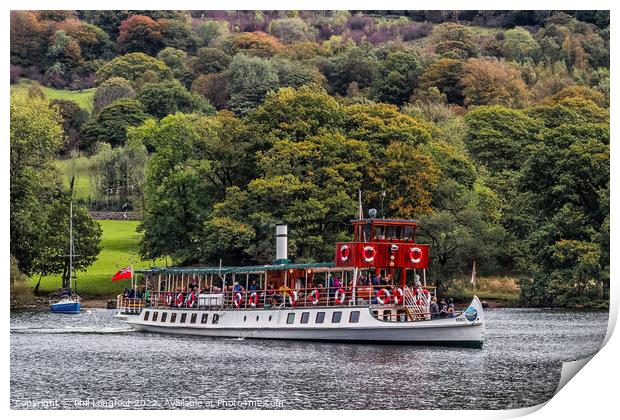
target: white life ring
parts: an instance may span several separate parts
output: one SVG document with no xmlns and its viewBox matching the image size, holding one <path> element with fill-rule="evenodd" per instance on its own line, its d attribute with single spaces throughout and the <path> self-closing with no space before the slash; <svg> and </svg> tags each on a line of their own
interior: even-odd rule
<svg viewBox="0 0 620 420">
<path fill-rule="evenodd" d="M 256 292 L 252 292 L 249 298 L 249 301 L 252 308 L 254 308 L 257 306 L 259 299 L 258 295 Z"/>
<path fill-rule="evenodd" d="M 298 292 L 294 290 L 290 292 L 289 293 L 289 302 L 290 306 L 294 306 L 297 304 L 298 298 Z"/>
<path fill-rule="evenodd" d="M 390 291 L 384 288 L 377 293 L 377 302 L 380 304 L 389 304 L 391 300 L 391 295 Z"/>
<path fill-rule="evenodd" d="M 334 296 L 334 302 L 337 304 L 343 304 L 346 298 L 346 293 L 344 289 L 343 288 L 339 288 L 336 292 Z"/>
<path fill-rule="evenodd" d="M 376 256 L 376 252 L 373 246 L 365 246 L 363 249 L 362 256 L 365 262 L 369 263 L 373 262 Z"/>
<path fill-rule="evenodd" d="M 311 292 L 310 296 L 310 300 L 311 304 L 315 306 L 319 303 L 320 299 L 320 292 L 316 289 L 315 289 Z"/>
<path fill-rule="evenodd" d="M 416 264 L 420 263 L 422 258 L 422 249 L 418 247 L 411 247 L 409 251 L 409 256 L 411 263 Z"/>
<path fill-rule="evenodd" d="M 342 245 L 340 249 L 340 255 L 341 261 L 345 262 L 349 260 L 351 251 L 350 247 L 347 245 Z"/>
<path fill-rule="evenodd" d="M 233 296 L 233 300 L 234 304 L 238 309 L 240 307 L 243 301 L 243 297 L 241 293 L 239 292 L 238 292 Z"/>
</svg>

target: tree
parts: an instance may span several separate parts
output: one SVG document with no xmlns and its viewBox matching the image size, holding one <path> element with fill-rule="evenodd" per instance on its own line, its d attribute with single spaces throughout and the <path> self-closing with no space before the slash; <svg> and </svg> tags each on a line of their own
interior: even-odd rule
<svg viewBox="0 0 620 420">
<path fill-rule="evenodd" d="M 68 252 L 68 227 L 69 195 L 62 190 L 62 184 L 58 182 L 59 176 L 55 171 L 53 161 L 60 147 L 62 140 L 61 118 L 56 107 L 50 107 L 45 100 L 18 95 L 13 95 L 11 99 L 10 149 L 10 193 L 11 253 L 18 261 L 19 269 L 26 275 L 38 274 L 42 275 L 61 273 L 66 259 L 62 256 Z M 76 249 L 81 254 L 76 259 L 76 267 L 83 269 L 92 263 L 99 251 L 98 247 L 100 232 L 86 211 L 78 209 L 76 215 Z"/>
<path fill-rule="evenodd" d="M 241 115 L 245 114 L 258 105 L 265 97 L 270 90 L 277 90 L 279 86 L 279 82 L 276 70 L 271 62 L 265 59 L 257 57 L 250 57 L 240 54 L 235 56 L 226 73 L 228 80 L 228 88 L 230 95 L 229 107 L 236 113 Z"/>
<path fill-rule="evenodd" d="M 86 60 L 110 59 L 112 54 L 112 43 L 107 33 L 97 26 L 83 22 L 77 19 L 67 19 L 57 25 L 58 30 L 62 30 L 79 44 L 82 57 Z"/>
<path fill-rule="evenodd" d="M 226 75 L 223 73 L 212 73 L 205 75 L 200 75 L 192 84 L 191 91 L 199 94 L 208 99 L 210 103 L 218 109 L 224 109 L 230 99 L 230 97 L 228 90 L 228 81 Z"/>
<path fill-rule="evenodd" d="M 51 38 L 49 47 L 46 56 L 46 60 L 48 71 L 52 71 L 58 75 L 62 76 L 74 70 L 77 66 L 81 65 L 83 60 L 81 54 L 81 50 L 78 42 L 71 37 L 67 35 L 65 31 L 61 30 L 57 30 Z"/>
<path fill-rule="evenodd" d="M 158 118 L 162 118 L 167 115 L 179 112 L 190 113 L 194 112 L 208 114 L 214 113 L 215 109 L 206 99 L 192 92 L 188 92 L 186 88 L 177 80 L 171 80 L 158 83 L 146 83 L 136 97 L 143 105 L 146 112 Z"/>
<path fill-rule="evenodd" d="M 64 138 L 63 144 L 61 148 L 61 152 L 66 152 L 79 149 L 80 144 L 79 131 L 88 118 L 89 115 L 87 111 L 81 108 L 76 102 L 68 100 L 56 99 L 50 102 L 50 107 L 56 107 L 62 119 L 62 123 Z"/>
<path fill-rule="evenodd" d="M 111 77 L 101 83 L 94 93 L 93 102 L 93 112 L 97 113 L 116 100 L 124 98 L 132 98 L 136 95 L 129 81 L 121 77 Z"/>
<path fill-rule="evenodd" d="M 103 108 L 100 113 L 85 124 L 81 132 L 82 144 L 86 147 L 91 147 L 97 142 L 105 142 L 115 146 L 123 145 L 125 143 L 127 128 L 140 124 L 149 117 L 145 112 L 142 103 L 136 100 L 127 98 L 123 98 L 118 100 Z"/>
<path fill-rule="evenodd" d="M 194 77 L 188 63 L 190 62 L 186 52 L 180 49 L 170 47 L 166 47 L 157 54 L 157 59 L 165 63 L 172 71 L 173 77 L 181 81 L 184 85 L 189 86 L 191 83 Z"/>
<path fill-rule="evenodd" d="M 385 59 L 381 63 L 378 76 L 375 80 L 374 87 L 377 98 L 381 101 L 401 105 L 407 101 L 411 95 L 414 87 L 417 83 L 417 79 L 422 70 L 422 66 L 420 58 L 417 53 L 410 51 L 396 51 L 388 53 Z"/>
<path fill-rule="evenodd" d="M 228 55 L 233 56 L 240 52 L 248 56 L 265 58 L 274 56 L 282 50 L 282 45 L 278 39 L 263 32 L 244 32 L 236 34 L 230 35 L 219 42 L 220 46 Z"/>
<path fill-rule="evenodd" d="M 141 15 L 134 15 L 121 22 L 117 42 L 119 48 L 123 53 L 142 52 L 150 55 L 154 55 L 163 47 L 161 28 L 160 24 L 150 17 Z"/>
<path fill-rule="evenodd" d="M 46 26 L 40 22 L 38 18 L 34 12 L 14 10 L 10 12 L 10 59 L 12 64 L 24 66 L 36 65 L 42 62 L 46 54 L 47 42 Z"/>
<path fill-rule="evenodd" d="M 216 48 L 211 48 L 205 47 L 198 50 L 195 58 L 193 58 L 191 63 L 192 69 L 195 74 L 205 74 L 222 72 L 227 69 L 233 59 L 221 50 Z"/>
<path fill-rule="evenodd" d="M 502 47 L 503 56 L 508 60 L 512 60 L 522 62 L 527 58 L 534 58 L 540 47 L 530 32 L 520 26 L 505 32 Z"/>
<path fill-rule="evenodd" d="M 528 147 L 540 140 L 541 122 L 529 116 L 523 111 L 497 106 L 483 106 L 471 110 L 465 117 L 466 127 L 465 142 L 469 151 L 474 158 L 494 173 L 506 170 L 519 170 L 527 154 Z"/>
<path fill-rule="evenodd" d="M 249 116 L 249 120 L 265 137 L 270 136 L 280 139 L 303 139 L 309 136 L 315 136 L 322 130 L 332 130 L 342 125 L 344 118 L 343 108 L 336 100 L 328 95 L 326 91 L 317 86 L 303 86 L 298 89 L 284 88 L 268 94 L 263 104 L 259 107 Z"/>
<path fill-rule="evenodd" d="M 304 85 L 315 84 L 326 84 L 325 77 L 312 66 L 308 66 L 300 63 L 281 58 L 277 59 L 271 59 L 278 76 L 280 86 L 298 88 Z"/>
<path fill-rule="evenodd" d="M 200 23 L 197 27 L 196 31 L 198 35 L 202 40 L 204 45 L 208 46 L 212 46 L 218 39 L 228 33 L 228 22 L 224 21 L 213 20 L 209 20 Z"/>
<path fill-rule="evenodd" d="M 302 41 L 313 41 L 316 36 L 316 30 L 303 20 L 299 18 L 282 18 L 280 19 L 276 19 L 270 22 L 269 27 L 269 32 L 273 35 L 281 40 L 285 44 L 291 44 Z"/>
<path fill-rule="evenodd" d="M 558 103 L 567 98 L 579 98 L 588 100 L 593 102 L 598 106 L 602 108 L 609 108 L 609 103 L 608 98 L 606 98 L 604 94 L 593 89 L 583 86 L 569 86 L 559 91 L 550 97 L 546 98 L 542 103 L 544 105 L 553 105 Z"/>
<path fill-rule="evenodd" d="M 376 76 L 379 64 L 375 54 L 360 47 L 355 46 L 347 49 L 345 52 L 336 56 L 332 59 L 333 65 L 332 73 L 326 76 L 337 93 L 345 94 L 346 90 L 350 83 L 355 82 L 362 89 L 371 86 L 372 82 Z"/>
<path fill-rule="evenodd" d="M 161 34 L 161 42 L 164 47 L 170 47 L 180 49 L 190 53 L 195 52 L 197 47 L 200 43 L 200 38 L 192 31 L 189 19 L 168 19 L 164 18 L 157 21 Z"/>
<path fill-rule="evenodd" d="M 419 91 L 415 94 L 416 98 L 419 96 L 424 97 L 430 88 L 435 87 L 443 94 L 445 94 L 448 102 L 453 104 L 462 105 L 464 99 L 460 82 L 463 72 L 463 62 L 458 60 L 446 58 L 442 58 L 429 65 L 419 77 Z"/>
<path fill-rule="evenodd" d="M 465 64 L 463 74 L 460 80 L 463 87 L 464 100 L 464 104 L 468 106 L 475 105 L 502 105 L 516 107 L 522 107 L 527 103 L 529 94 L 518 70 L 508 66 L 505 62 L 494 59 L 471 59 Z"/>
<path fill-rule="evenodd" d="M 155 81 L 162 80 L 166 80 L 172 78 L 172 73 L 165 63 L 157 59 L 142 53 L 130 53 L 116 58 L 105 64 L 98 69 L 96 73 L 97 77 L 97 83 L 100 84 L 112 77 L 121 77 L 131 82 L 134 87 L 139 84 L 140 80 L 144 78 L 145 75 L 149 74 L 155 77 Z"/>
<path fill-rule="evenodd" d="M 477 56 L 478 50 L 474 34 L 470 28 L 462 25 L 450 22 L 446 22 L 435 26 L 430 36 L 431 36 L 436 52 L 446 58 L 461 59 L 465 59 Z"/>
</svg>

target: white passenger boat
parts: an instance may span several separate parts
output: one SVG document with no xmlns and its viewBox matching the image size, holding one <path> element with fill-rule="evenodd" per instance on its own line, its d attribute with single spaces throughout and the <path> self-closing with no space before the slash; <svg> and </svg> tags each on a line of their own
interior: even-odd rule
<svg viewBox="0 0 620 420">
<path fill-rule="evenodd" d="M 370 219 L 353 220 L 354 241 L 335 245 L 335 262 L 306 264 L 292 263 L 287 259 L 287 225 L 278 225 L 276 236 L 276 262 L 268 265 L 239 267 L 187 267 L 155 268 L 135 271 L 143 276 L 146 293 L 143 299 L 129 299 L 118 296 L 118 317 L 137 330 L 157 333 L 223 337 L 377 343 L 456 345 L 483 347 L 485 327 L 482 305 L 475 295 L 466 310 L 438 312 L 432 302 L 437 290 L 425 280 L 429 257 L 429 246 L 415 243 L 416 222 L 412 220 Z"/>
</svg>

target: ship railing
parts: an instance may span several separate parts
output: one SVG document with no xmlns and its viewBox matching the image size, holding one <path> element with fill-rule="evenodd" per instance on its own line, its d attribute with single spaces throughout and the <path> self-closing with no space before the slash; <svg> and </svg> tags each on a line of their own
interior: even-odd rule
<svg viewBox="0 0 620 420">
<path fill-rule="evenodd" d="M 117 299 L 117 306 L 116 304 L 117 309 L 120 313 L 131 314 L 136 314 L 140 313 L 142 309 L 145 306 L 145 302 L 143 298 L 128 298 L 118 294 Z"/>
<path fill-rule="evenodd" d="M 405 286 L 403 300 L 404 306 L 409 316 L 412 321 L 419 320 L 427 320 L 431 318 L 430 307 L 432 296 L 430 292 L 425 292 L 425 289 L 419 288 L 409 289 L 411 288 Z"/>
<path fill-rule="evenodd" d="M 143 304 L 148 307 L 159 308 L 212 309 L 228 308 L 233 309 L 252 309 L 257 308 L 266 309 L 288 307 L 363 306 L 400 305 L 410 306 L 416 314 L 421 315 L 421 309 L 416 309 L 411 297 L 411 289 L 401 287 L 397 285 L 364 285 L 355 287 L 355 299 L 353 299 L 353 290 L 352 286 L 326 287 L 313 287 L 294 289 L 289 288 L 272 290 L 242 290 L 236 291 L 204 290 L 200 292 L 149 292 L 148 298 L 143 299 Z M 122 305 L 132 309 L 136 306 L 135 302 L 127 302 Z M 432 296 L 436 293 L 434 287 L 428 285 L 429 295 Z M 385 299 L 388 294 L 390 299 Z"/>
</svg>

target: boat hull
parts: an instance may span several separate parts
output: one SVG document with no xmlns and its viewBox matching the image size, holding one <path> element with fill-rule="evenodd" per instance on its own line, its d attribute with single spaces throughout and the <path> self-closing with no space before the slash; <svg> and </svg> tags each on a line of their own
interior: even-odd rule
<svg viewBox="0 0 620 420">
<path fill-rule="evenodd" d="M 80 313 L 81 307 L 80 302 L 75 302 L 62 302 L 54 303 L 50 304 L 50 308 L 51 312 L 55 313 L 74 314 Z"/>
<path fill-rule="evenodd" d="M 146 308 L 138 315 L 128 315 L 126 322 L 136 330 L 155 333 L 215 337 L 261 339 L 296 340 L 339 342 L 444 345 L 483 347 L 485 330 L 482 309 L 479 300 L 475 297 L 467 311 L 456 317 L 412 322 L 383 321 L 376 313 L 386 309 L 367 307 L 289 308 L 270 310 L 263 309 L 211 311 L 150 308 Z M 340 312 L 338 323 L 333 323 L 334 312 Z M 352 312 L 357 312 L 358 321 L 352 322 Z M 318 313 L 322 313 L 323 322 L 317 323 Z M 175 321 L 171 322 L 173 312 Z M 218 323 L 213 322 L 215 316 Z"/>
</svg>

